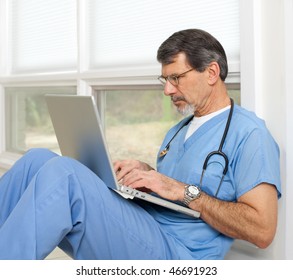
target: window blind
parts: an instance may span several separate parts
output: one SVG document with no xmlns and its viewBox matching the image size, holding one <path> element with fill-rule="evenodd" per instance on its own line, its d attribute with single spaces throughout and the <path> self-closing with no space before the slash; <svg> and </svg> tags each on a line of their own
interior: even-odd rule
<svg viewBox="0 0 293 280">
<path fill-rule="evenodd" d="M 225 48 L 228 58 L 230 64 L 240 64 L 239 13 L 239 0 L 183 0 L 179 1 L 167 0 L 125 0 L 121 1 L 109 0 L 87 0 L 87 32 L 90 62 L 89 68 L 94 69 L 100 69 L 126 67 L 151 66 L 156 64 L 156 52 L 159 46 L 165 39 L 178 30 L 192 28 L 198 28 L 206 30 L 217 38 Z"/>
<path fill-rule="evenodd" d="M 85 0 L 81 2 L 85 7 L 85 14 L 80 14 L 86 23 L 85 28 L 86 41 L 81 41 L 87 58 L 89 70 L 94 70 L 136 68 L 144 68 L 156 66 L 156 51 L 162 41 L 178 30 L 189 28 L 201 28 L 213 34 L 223 45 L 227 53 L 229 64 L 240 65 L 239 20 L 239 0 L 159 0 Z M 77 0 L 10 0 L 9 4 L 10 32 L 10 56 L 12 74 L 25 73 L 35 73 L 67 71 L 77 71 L 77 51 Z"/>
<path fill-rule="evenodd" d="M 9 8 L 10 28 L 11 71 L 13 73 L 42 72 L 51 72 L 76 70 L 77 60 L 77 46 L 76 21 L 77 13 L 75 0 L 11 0 Z"/>
</svg>

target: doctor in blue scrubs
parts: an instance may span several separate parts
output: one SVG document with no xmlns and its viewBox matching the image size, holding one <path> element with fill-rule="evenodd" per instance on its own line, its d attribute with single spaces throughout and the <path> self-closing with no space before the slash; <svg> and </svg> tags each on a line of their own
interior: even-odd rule
<svg viewBox="0 0 293 280">
<path fill-rule="evenodd" d="M 268 248 L 274 237 L 277 224 L 277 209 L 278 199 L 281 195 L 279 161 L 279 149 L 263 121 L 254 114 L 236 105 L 228 96 L 225 81 L 228 71 L 226 55 L 220 43 L 209 33 L 196 29 L 177 31 L 160 46 L 157 57 L 162 66 L 162 75 L 158 78 L 164 84 L 164 94 L 170 97 L 179 112 L 188 116 L 169 130 L 158 153 L 156 170 L 141 161 L 129 160 L 115 162 L 114 167 L 118 177 L 126 185 L 136 189 L 142 189 L 200 212 L 200 218 L 195 218 L 145 202 L 125 199 L 111 190 L 90 170 L 75 160 L 57 155 L 47 149 L 31 149 L 0 179 L 0 259 L 44 259 L 57 245 L 74 259 L 223 259 L 235 239 L 246 240 L 261 248 Z"/>
</svg>

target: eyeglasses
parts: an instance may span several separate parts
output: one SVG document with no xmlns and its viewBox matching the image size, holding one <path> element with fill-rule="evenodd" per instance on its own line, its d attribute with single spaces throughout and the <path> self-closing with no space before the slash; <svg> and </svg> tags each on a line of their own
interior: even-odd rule
<svg viewBox="0 0 293 280">
<path fill-rule="evenodd" d="M 165 77 L 161 75 L 161 76 L 158 77 L 158 80 L 165 86 L 168 80 L 173 86 L 178 86 L 179 84 L 179 78 L 183 77 L 185 74 L 195 69 L 192 68 L 178 75 L 170 75 Z"/>
</svg>

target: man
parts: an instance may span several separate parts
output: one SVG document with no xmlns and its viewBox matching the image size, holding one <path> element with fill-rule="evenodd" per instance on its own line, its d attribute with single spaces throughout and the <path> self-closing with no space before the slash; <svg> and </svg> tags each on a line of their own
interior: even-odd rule
<svg viewBox="0 0 293 280">
<path fill-rule="evenodd" d="M 118 178 L 124 185 L 154 193 L 166 199 L 175 201 L 200 212 L 200 220 L 146 202 L 126 200 L 111 190 L 94 174 L 84 166 L 74 160 L 56 155 L 44 149 L 31 150 L 25 155 L 0 179 L 0 258 L 5 259 L 40 259 L 46 257 L 57 245 L 74 258 L 79 259 L 223 259 L 235 238 L 246 240 L 261 248 L 267 248 L 274 238 L 277 222 L 277 201 L 280 196 L 279 153 L 277 145 L 261 120 L 253 114 L 234 104 L 228 96 L 224 81 L 228 73 L 226 56 L 223 48 L 214 37 L 202 30 L 190 29 L 175 33 L 162 44 L 158 51 L 158 59 L 162 64 L 162 76 L 158 77 L 164 83 L 164 93 L 171 98 L 180 113 L 192 112 L 193 118 L 188 117 L 170 129 L 166 136 L 158 155 L 157 171 L 143 162 L 132 160 L 119 161 L 113 164 Z"/>
</svg>

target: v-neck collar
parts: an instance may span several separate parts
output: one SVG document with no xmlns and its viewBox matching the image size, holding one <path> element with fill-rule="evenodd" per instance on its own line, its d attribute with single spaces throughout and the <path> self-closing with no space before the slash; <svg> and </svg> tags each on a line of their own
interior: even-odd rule
<svg viewBox="0 0 293 280">
<path fill-rule="evenodd" d="M 225 111 L 215 116 L 204 123 L 185 141 L 185 136 L 187 132 L 187 130 L 190 124 L 184 129 L 184 133 L 181 133 L 180 138 L 180 143 L 185 143 L 180 147 L 183 147 L 184 151 L 185 151 L 192 145 L 207 131 L 213 127 L 218 123 L 223 120 L 226 119 L 229 113 L 229 110 L 225 110 Z"/>
</svg>

